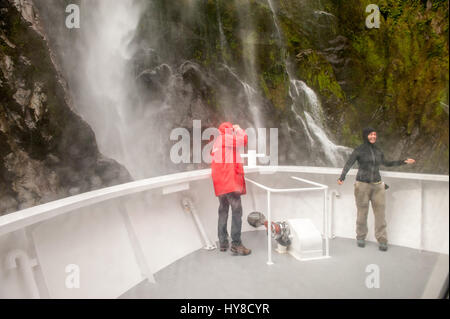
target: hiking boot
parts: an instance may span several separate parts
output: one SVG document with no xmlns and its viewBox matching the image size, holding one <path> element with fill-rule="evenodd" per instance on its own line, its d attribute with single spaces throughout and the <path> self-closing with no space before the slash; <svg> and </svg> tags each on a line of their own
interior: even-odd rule
<svg viewBox="0 0 450 319">
<path fill-rule="evenodd" d="M 387 243 L 380 243 L 379 246 L 379 250 L 382 251 L 386 251 L 388 250 L 388 246 Z"/>
<path fill-rule="evenodd" d="M 232 245 L 231 248 L 231 252 L 232 252 L 236 255 L 238 255 L 245 256 L 250 254 L 251 252 L 251 250 L 246 248 L 246 247 L 241 244 L 239 245 Z"/>
<path fill-rule="evenodd" d="M 223 242 L 225 243 L 220 243 L 220 251 L 222 252 L 226 252 L 228 250 L 229 246 L 229 242 Z"/>
<path fill-rule="evenodd" d="M 361 248 L 364 248 L 365 246 L 365 240 L 363 239 L 358 239 L 357 242 L 357 246 Z"/>
</svg>

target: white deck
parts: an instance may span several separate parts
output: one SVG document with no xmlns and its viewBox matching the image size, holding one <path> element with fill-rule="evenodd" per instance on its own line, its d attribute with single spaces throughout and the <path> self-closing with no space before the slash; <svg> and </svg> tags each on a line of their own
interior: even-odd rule
<svg viewBox="0 0 450 319">
<path fill-rule="evenodd" d="M 420 298 L 434 298 L 438 296 L 428 295 L 431 275 L 443 269 L 447 269 L 447 273 L 440 273 L 441 278 L 448 273 L 448 256 L 396 246 L 391 246 L 388 252 L 380 252 L 376 244 L 370 243 L 363 249 L 357 247 L 354 240 L 338 238 L 329 241 L 334 258 L 304 262 L 299 262 L 287 254 L 281 255 L 274 251 L 273 257 L 275 264 L 269 267 L 264 263 L 266 256 L 266 244 L 265 231 L 243 233 L 244 244 L 252 249 L 252 254 L 244 257 L 234 256 L 229 252 L 198 250 L 179 260 L 155 274 L 156 283 L 143 282 L 121 296 L 121 298 L 145 299 L 149 298 L 166 299 L 300 299 L 325 299 Z M 369 288 L 366 284 L 367 278 L 372 275 L 372 267 L 379 267 L 379 288 Z"/>
<path fill-rule="evenodd" d="M 214 194 L 209 169 L 159 177 L 130 183 L 79 195 L 0 217 L 0 298 L 116 298 L 133 289 L 147 279 L 158 284 L 158 276 L 180 259 L 191 256 L 205 244 L 192 215 L 183 210 L 181 200 L 187 197 L 191 199 L 209 240 L 217 240 L 217 214 L 218 202 Z M 388 232 L 390 244 L 425 253 L 429 252 L 446 255 L 448 261 L 449 239 L 448 203 L 449 199 L 448 176 L 383 172 L 383 179 L 391 187 L 387 193 L 387 212 Z M 289 177 L 295 176 L 328 186 L 327 215 L 330 222 L 326 233 L 335 235 L 339 238 L 331 241 L 330 254 L 332 258 L 320 262 L 332 264 L 339 256 L 339 244 L 341 240 L 354 238 L 356 214 L 352 181 L 356 171 L 351 171 L 344 186 L 339 187 L 336 182 L 341 170 L 332 168 L 290 167 L 259 167 L 246 170 L 246 176 L 272 188 L 299 187 L 298 183 Z M 321 231 L 323 224 L 323 195 L 305 192 L 301 194 L 272 194 L 272 220 L 279 221 L 289 218 L 309 218 Z M 267 192 L 248 184 L 248 193 L 243 199 L 244 218 L 253 211 L 267 212 Z M 78 273 L 67 265 L 75 265 L 79 271 L 80 288 L 68 288 L 65 283 Z M 369 240 L 373 240 L 373 215 L 369 214 Z M 398 262 L 391 250 L 386 255 L 394 265 Z M 254 230 L 244 221 L 243 232 Z M 261 267 L 268 267 L 265 260 L 261 260 Z M 400 261 L 397 268 L 400 272 L 404 271 Z M 349 258 L 348 267 L 353 265 Z M 448 262 L 445 270 L 448 275 Z M 439 278 L 438 285 L 443 284 Z"/>
</svg>

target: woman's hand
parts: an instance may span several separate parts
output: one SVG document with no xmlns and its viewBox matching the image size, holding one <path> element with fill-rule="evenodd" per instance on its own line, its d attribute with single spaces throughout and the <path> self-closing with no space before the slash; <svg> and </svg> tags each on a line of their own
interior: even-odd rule
<svg viewBox="0 0 450 319">
<path fill-rule="evenodd" d="M 339 179 L 338 181 L 337 181 L 339 185 L 343 185 L 345 183 Z"/>
<path fill-rule="evenodd" d="M 415 164 L 416 161 L 413 159 L 408 159 L 404 161 L 406 162 L 404 163 L 409 164 Z"/>
</svg>

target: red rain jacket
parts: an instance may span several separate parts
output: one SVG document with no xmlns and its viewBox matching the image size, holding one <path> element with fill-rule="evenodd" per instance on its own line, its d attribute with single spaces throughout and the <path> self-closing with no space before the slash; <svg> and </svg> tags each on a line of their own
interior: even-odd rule
<svg viewBox="0 0 450 319">
<path fill-rule="evenodd" d="M 242 195 L 246 194 L 246 188 L 244 176 L 243 162 L 238 151 L 239 149 L 247 145 L 248 137 L 244 130 L 235 131 L 231 123 L 227 122 L 220 125 L 219 128 L 220 135 L 216 139 L 211 153 L 212 157 L 212 162 L 211 166 L 213 183 L 216 196 L 234 192 L 238 192 Z"/>
</svg>

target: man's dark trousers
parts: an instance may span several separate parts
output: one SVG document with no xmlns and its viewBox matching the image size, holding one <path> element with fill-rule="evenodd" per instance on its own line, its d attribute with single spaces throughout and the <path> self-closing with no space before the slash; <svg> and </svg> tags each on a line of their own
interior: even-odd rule
<svg viewBox="0 0 450 319">
<path fill-rule="evenodd" d="M 232 245 L 240 246 L 241 244 L 242 213 L 241 195 L 237 192 L 233 192 L 219 196 L 219 200 L 220 204 L 218 212 L 219 213 L 218 228 L 218 236 L 221 245 L 228 242 L 227 222 L 228 218 L 229 208 L 231 205 L 232 215 L 231 235 L 232 241 Z"/>
</svg>

